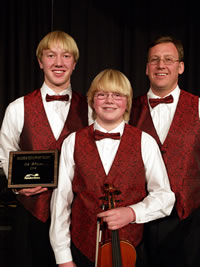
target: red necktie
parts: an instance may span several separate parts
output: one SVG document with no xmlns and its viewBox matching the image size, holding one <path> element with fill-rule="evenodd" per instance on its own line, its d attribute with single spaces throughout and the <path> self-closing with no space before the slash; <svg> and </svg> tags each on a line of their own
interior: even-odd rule
<svg viewBox="0 0 200 267">
<path fill-rule="evenodd" d="M 170 95 L 164 98 L 157 98 L 153 99 L 155 98 L 150 98 L 149 101 L 150 104 L 152 108 L 153 108 L 159 104 L 164 103 L 168 104 L 169 103 L 173 103 L 173 97 L 174 96 Z"/>
<path fill-rule="evenodd" d="M 120 134 L 119 132 L 115 133 L 107 133 L 96 130 L 94 132 L 94 139 L 97 141 L 105 138 L 109 138 L 117 140 L 120 140 Z"/>
<path fill-rule="evenodd" d="M 68 94 L 64 95 L 48 95 L 47 93 L 46 97 L 46 101 L 48 102 L 53 101 L 68 101 L 69 99 L 69 95 Z"/>
</svg>

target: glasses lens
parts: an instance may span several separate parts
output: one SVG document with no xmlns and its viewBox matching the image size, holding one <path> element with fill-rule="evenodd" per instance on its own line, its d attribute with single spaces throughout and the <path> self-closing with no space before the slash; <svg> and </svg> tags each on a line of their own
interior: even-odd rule
<svg viewBox="0 0 200 267">
<path fill-rule="evenodd" d="M 159 57 L 153 57 L 151 58 L 150 58 L 149 62 L 151 65 L 155 65 L 159 64 L 161 60 L 162 60 L 165 65 L 171 65 L 180 60 L 177 60 L 171 57 L 165 57 L 162 59 Z"/>
<path fill-rule="evenodd" d="M 115 100 L 119 100 L 123 98 L 124 96 L 125 98 L 125 96 L 119 93 L 111 93 L 99 92 L 95 94 L 95 98 L 96 97 L 101 100 L 104 99 L 108 98 L 108 96 L 110 96 Z"/>
</svg>

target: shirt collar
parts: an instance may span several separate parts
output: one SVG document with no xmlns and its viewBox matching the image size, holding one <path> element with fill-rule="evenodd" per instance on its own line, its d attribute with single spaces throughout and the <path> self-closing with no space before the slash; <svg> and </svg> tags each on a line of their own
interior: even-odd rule
<svg viewBox="0 0 200 267">
<path fill-rule="evenodd" d="M 55 93 L 50 87 L 49 88 L 45 82 L 44 82 L 41 88 L 41 91 L 42 99 L 45 99 L 46 98 L 46 94 L 53 95 L 62 95 L 68 94 L 71 100 L 72 94 L 72 89 L 70 84 L 69 87 L 61 92 L 60 93 L 56 93 L 56 94 Z"/>
<path fill-rule="evenodd" d="M 112 131 L 108 131 L 99 125 L 95 119 L 94 125 L 94 129 L 97 130 L 104 132 L 113 133 L 120 132 L 120 136 L 122 136 L 124 131 L 125 123 L 125 121 L 122 121 L 116 128 L 111 130 Z"/>
</svg>

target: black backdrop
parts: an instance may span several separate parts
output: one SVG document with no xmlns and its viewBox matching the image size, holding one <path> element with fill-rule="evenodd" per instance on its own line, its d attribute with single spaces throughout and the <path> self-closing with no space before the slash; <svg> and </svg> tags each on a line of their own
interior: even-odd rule
<svg viewBox="0 0 200 267">
<path fill-rule="evenodd" d="M 72 78 L 72 85 L 74 89 L 85 94 L 92 80 L 97 73 L 106 68 L 116 68 L 125 73 L 132 83 L 135 97 L 142 94 L 148 89 L 148 80 L 145 75 L 146 53 L 147 45 L 151 39 L 159 35 L 172 35 L 182 41 L 185 51 L 185 71 L 179 80 L 181 88 L 200 96 L 200 18 L 198 1 L 179 1 L 123 0 L 34 0 L 7 0 L 1 1 L 0 14 L 0 125 L 2 120 L 6 106 L 13 100 L 41 86 L 43 78 L 36 59 L 35 52 L 38 43 L 45 34 L 52 30 L 64 30 L 74 37 L 80 49 L 80 59 Z"/>
</svg>

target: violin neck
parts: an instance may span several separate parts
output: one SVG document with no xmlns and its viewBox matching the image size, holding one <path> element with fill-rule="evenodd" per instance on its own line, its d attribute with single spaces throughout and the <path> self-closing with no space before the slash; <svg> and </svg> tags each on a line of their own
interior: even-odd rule
<svg viewBox="0 0 200 267">
<path fill-rule="evenodd" d="M 112 259 L 113 267 L 122 267 L 122 261 L 121 257 L 120 242 L 119 237 L 118 230 L 113 230 L 112 233 Z"/>
</svg>

